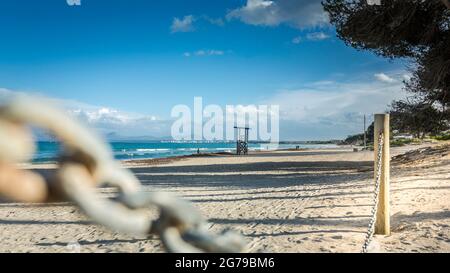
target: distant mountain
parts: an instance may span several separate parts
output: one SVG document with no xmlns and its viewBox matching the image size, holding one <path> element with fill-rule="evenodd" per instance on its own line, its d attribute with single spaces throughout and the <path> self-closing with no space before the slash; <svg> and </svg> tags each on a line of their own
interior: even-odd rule
<svg viewBox="0 0 450 273">
<path fill-rule="evenodd" d="M 109 141 L 155 141 L 172 140 L 172 137 L 168 136 L 169 137 L 164 137 L 144 136 L 124 136 L 119 134 L 115 132 L 111 132 L 107 134 L 106 133 L 105 138 Z"/>
<path fill-rule="evenodd" d="M 161 137 L 147 136 L 128 136 L 122 135 L 116 132 L 110 132 L 103 135 L 104 139 L 110 142 L 134 142 L 157 141 L 171 141 L 174 139 L 170 136 Z M 342 143 L 342 140 L 318 140 L 314 141 L 280 141 L 279 144 L 338 144 Z M 38 129 L 33 129 L 33 135 L 37 141 L 58 141 L 55 137 L 48 133 L 42 130 Z M 250 143 L 271 143 L 264 141 L 250 141 Z M 221 140 L 217 142 L 222 142 Z"/>
<path fill-rule="evenodd" d="M 168 136 L 169 137 L 164 137 L 142 136 L 127 136 L 121 135 L 115 132 L 111 132 L 104 135 L 102 136 L 108 141 L 117 142 L 122 141 L 120 142 L 131 141 L 140 141 L 138 142 L 147 141 L 155 141 L 172 140 L 172 137 Z M 33 128 L 32 130 L 34 138 L 37 141 L 50 142 L 54 142 L 58 141 L 58 139 L 44 130 Z"/>
</svg>

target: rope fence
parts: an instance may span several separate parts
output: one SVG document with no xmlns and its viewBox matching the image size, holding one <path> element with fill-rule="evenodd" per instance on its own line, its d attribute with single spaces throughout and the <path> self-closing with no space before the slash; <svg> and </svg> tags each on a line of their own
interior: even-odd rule
<svg viewBox="0 0 450 273">
<path fill-rule="evenodd" d="M 374 181 L 375 183 L 373 195 L 373 206 L 371 210 L 371 215 L 368 228 L 361 253 L 367 253 L 374 234 L 386 235 L 390 235 L 390 200 L 389 196 L 390 172 L 390 126 L 389 122 L 390 118 L 389 114 L 376 114 L 374 121 Z"/>
<path fill-rule="evenodd" d="M 381 167 L 382 163 L 383 139 L 383 133 L 380 133 L 379 137 L 378 146 L 378 152 L 376 160 L 377 164 L 375 183 L 374 191 L 373 196 L 373 206 L 371 210 L 371 215 L 368 229 L 362 249 L 361 253 L 368 253 L 368 248 L 373 238 L 375 231 L 375 225 L 377 218 L 377 213 L 379 201 L 380 182 L 381 178 L 382 169 Z"/>
</svg>

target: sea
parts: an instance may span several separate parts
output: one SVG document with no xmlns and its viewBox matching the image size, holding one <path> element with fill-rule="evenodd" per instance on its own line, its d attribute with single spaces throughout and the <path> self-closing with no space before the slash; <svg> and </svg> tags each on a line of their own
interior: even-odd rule
<svg viewBox="0 0 450 273">
<path fill-rule="evenodd" d="M 129 142 L 110 142 L 109 145 L 113 152 L 114 156 L 117 160 L 149 159 L 158 158 L 164 158 L 195 154 L 199 153 L 216 153 L 225 152 L 232 153 L 236 152 L 236 142 L 191 142 L 169 141 L 157 141 L 141 142 L 131 141 Z M 41 141 L 37 143 L 37 150 L 33 158 L 33 163 L 47 163 L 57 161 L 61 146 L 58 142 Z M 278 145 L 254 143 L 249 143 L 249 151 L 260 151 L 282 149 L 289 149 L 298 147 L 302 149 L 331 148 L 338 147 L 333 144 L 278 144 Z"/>
</svg>

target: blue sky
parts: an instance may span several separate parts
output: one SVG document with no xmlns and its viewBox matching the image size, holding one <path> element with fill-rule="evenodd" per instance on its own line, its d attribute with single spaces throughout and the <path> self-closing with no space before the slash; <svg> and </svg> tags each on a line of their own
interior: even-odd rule
<svg viewBox="0 0 450 273">
<path fill-rule="evenodd" d="M 404 62 L 391 62 L 367 52 L 359 52 L 346 46 L 336 36 L 317 0 L 251 0 L 203 1 L 83 0 L 79 6 L 71 6 L 64 0 L 28 1 L 24 0 L 5 0 L 0 2 L 0 90 L 3 94 L 20 93 L 38 94 L 55 99 L 105 133 L 114 132 L 120 134 L 166 136 L 170 131 L 170 111 L 175 104 L 192 105 L 194 96 L 202 96 L 205 104 L 279 104 L 281 112 L 281 139 L 318 139 L 337 138 L 358 132 L 362 115 L 384 110 L 392 99 L 403 97 L 401 80 L 408 77 Z"/>
</svg>

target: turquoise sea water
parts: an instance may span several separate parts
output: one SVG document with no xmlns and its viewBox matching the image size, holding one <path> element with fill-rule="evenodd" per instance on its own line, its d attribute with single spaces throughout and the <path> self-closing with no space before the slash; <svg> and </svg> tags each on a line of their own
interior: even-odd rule
<svg viewBox="0 0 450 273">
<path fill-rule="evenodd" d="M 144 159 L 161 158 L 185 155 L 196 154 L 198 150 L 202 153 L 221 152 L 235 152 L 236 143 L 232 142 L 181 142 L 159 141 L 154 141 L 152 142 L 113 142 L 109 143 L 116 159 L 121 160 Z M 38 142 L 37 152 L 35 154 L 33 161 L 36 162 L 51 162 L 56 161 L 60 146 L 57 142 Z M 337 146 L 329 144 L 331 145 L 316 144 L 318 145 L 306 144 L 302 145 L 296 144 L 281 144 L 277 147 L 266 144 L 261 144 L 249 143 L 249 150 L 268 150 L 277 148 L 282 149 L 295 148 L 296 146 L 300 146 L 300 148 L 332 148 Z"/>
</svg>

